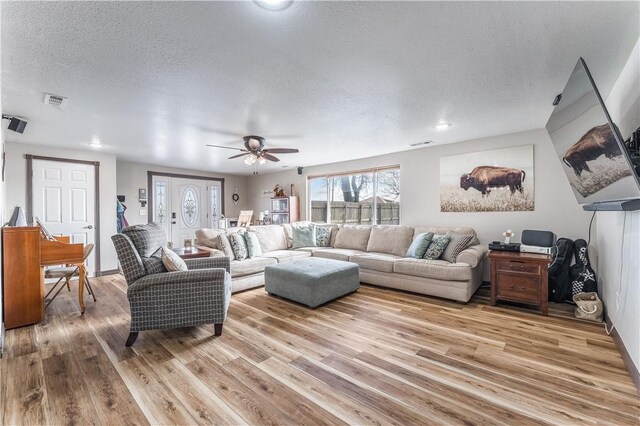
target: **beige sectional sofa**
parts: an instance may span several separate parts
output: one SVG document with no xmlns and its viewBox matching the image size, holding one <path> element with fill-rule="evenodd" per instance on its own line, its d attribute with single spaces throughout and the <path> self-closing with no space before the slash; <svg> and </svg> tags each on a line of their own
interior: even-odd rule
<svg viewBox="0 0 640 426">
<path fill-rule="evenodd" d="M 441 228 L 386 225 L 349 225 L 341 226 L 333 225 L 329 247 L 306 247 L 291 249 L 293 242 L 291 225 L 250 226 L 249 230 L 256 232 L 263 253 L 261 257 L 231 262 L 231 269 L 233 293 L 264 285 L 264 267 L 271 264 L 289 262 L 297 258 L 313 256 L 353 262 L 360 266 L 360 282 L 465 302 L 469 300 L 482 282 L 483 261 L 487 253 L 486 247 L 479 244 L 474 230 L 470 228 Z M 405 254 L 415 235 L 425 232 L 444 234 L 449 231 L 459 234 L 474 235 L 471 246 L 462 251 L 453 263 L 443 260 L 434 260 L 407 258 Z M 211 250 L 212 256 L 224 256 L 217 243 L 218 230 L 203 229 L 196 231 L 196 242 L 199 248 Z"/>
</svg>

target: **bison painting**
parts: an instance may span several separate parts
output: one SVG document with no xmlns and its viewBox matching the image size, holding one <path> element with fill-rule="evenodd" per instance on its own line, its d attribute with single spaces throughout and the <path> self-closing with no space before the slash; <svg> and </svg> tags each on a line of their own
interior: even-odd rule
<svg viewBox="0 0 640 426">
<path fill-rule="evenodd" d="M 579 178 L 583 170 L 591 172 L 587 162 L 594 160 L 603 155 L 610 159 L 621 155 L 622 153 L 608 124 L 598 126 L 594 127 L 582 136 L 579 141 L 570 147 L 565 153 L 563 157 L 564 163 L 572 169 Z"/>
<path fill-rule="evenodd" d="M 523 193 L 522 183 L 525 179 L 525 171 L 506 167 L 480 166 L 475 168 L 469 173 L 463 174 L 460 178 L 460 187 L 467 191 L 470 188 L 474 188 L 481 192 L 483 196 L 491 194 L 491 188 L 509 187 L 512 196 L 517 189 L 521 193 Z"/>
</svg>

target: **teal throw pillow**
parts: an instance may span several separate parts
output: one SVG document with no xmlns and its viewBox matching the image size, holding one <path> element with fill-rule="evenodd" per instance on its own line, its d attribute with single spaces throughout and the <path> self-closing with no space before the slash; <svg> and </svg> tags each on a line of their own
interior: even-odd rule
<svg viewBox="0 0 640 426">
<path fill-rule="evenodd" d="M 426 252 L 430 245 L 434 236 L 434 232 L 428 232 L 426 233 L 421 233 L 417 234 L 410 246 L 406 254 L 406 257 L 416 258 L 419 259 L 424 257 Z"/>
<path fill-rule="evenodd" d="M 315 225 L 315 229 L 316 247 L 330 247 L 330 242 L 332 226 Z"/>
<path fill-rule="evenodd" d="M 293 243 L 292 248 L 294 249 L 302 247 L 316 247 L 316 235 L 315 233 L 316 229 L 314 224 L 309 223 L 307 224 L 292 224 L 292 231 Z"/>
<path fill-rule="evenodd" d="M 428 248 L 424 256 L 425 259 L 434 260 L 438 259 L 442 254 L 445 250 L 449 243 L 451 238 L 449 235 L 440 235 L 436 234 L 433 238 L 431 243 Z"/>
<path fill-rule="evenodd" d="M 251 231 L 247 231 L 244 235 L 247 247 L 248 255 L 249 258 L 259 257 L 262 256 L 262 250 L 256 233 Z"/>
<path fill-rule="evenodd" d="M 229 233 L 228 237 L 236 260 L 242 261 L 248 257 L 248 251 L 246 241 L 243 235 L 243 233 L 239 232 Z"/>
</svg>

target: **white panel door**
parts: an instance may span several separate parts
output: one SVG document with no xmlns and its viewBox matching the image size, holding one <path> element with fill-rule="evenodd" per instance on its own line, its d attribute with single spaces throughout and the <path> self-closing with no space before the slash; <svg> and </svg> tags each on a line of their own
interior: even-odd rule
<svg viewBox="0 0 640 426">
<path fill-rule="evenodd" d="M 33 216 L 38 216 L 52 234 L 70 236 L 73 243 L 95 243 L 95 170 L 94 165 L 43 160 L 33 160 L 33 169 L 32 191 L 33 197 Z M 87 272 L 93 275 L 95 271 L 94 252 L 87 261 Z"/>
<path fill-rule="evenodd" d="M 171 203 L 172 207 L 170 221 L 171 219 L 171 238 L 174 247 L 183 247 L 185 239 L 192 240 L 195 236 L 195 230 L 200 228 L 209 227 L 208 222 L 208 206 L 207 181 L 181 178 L 171 178 Z"/>
</svg>

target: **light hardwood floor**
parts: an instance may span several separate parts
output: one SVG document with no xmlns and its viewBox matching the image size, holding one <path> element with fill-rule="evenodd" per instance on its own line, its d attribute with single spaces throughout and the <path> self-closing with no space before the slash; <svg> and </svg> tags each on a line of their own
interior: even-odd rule
<svg viewBox="0 0 640 426">
<path fill-rule="evenodd" d="M 488 306 L 482 292 L 467 305 L 367 286 L 353 294 L 313 311 L 267 295 L 262 288 L 234 295 L 222 337 L 213 337 L 213 325 L 178 330 L 143 332 L 132 348 L 124 348 L 129 322 L 126 285 L 121 275 L 92 280 L 99 302 L 87 301 L 86 315 L 79 316 L 74 293 L 63 292 L 50 307 L 43 324 L 7 331 L 4 357 L 0 362 L 0 406 L 2 424 L 305 424 L 588 424 L 605 423 L 621 425 L 639 424 L 639 398 L 613 342 L 598 325 L 553 316 L 545 317 L 512 308 Z"/>
</svg>

